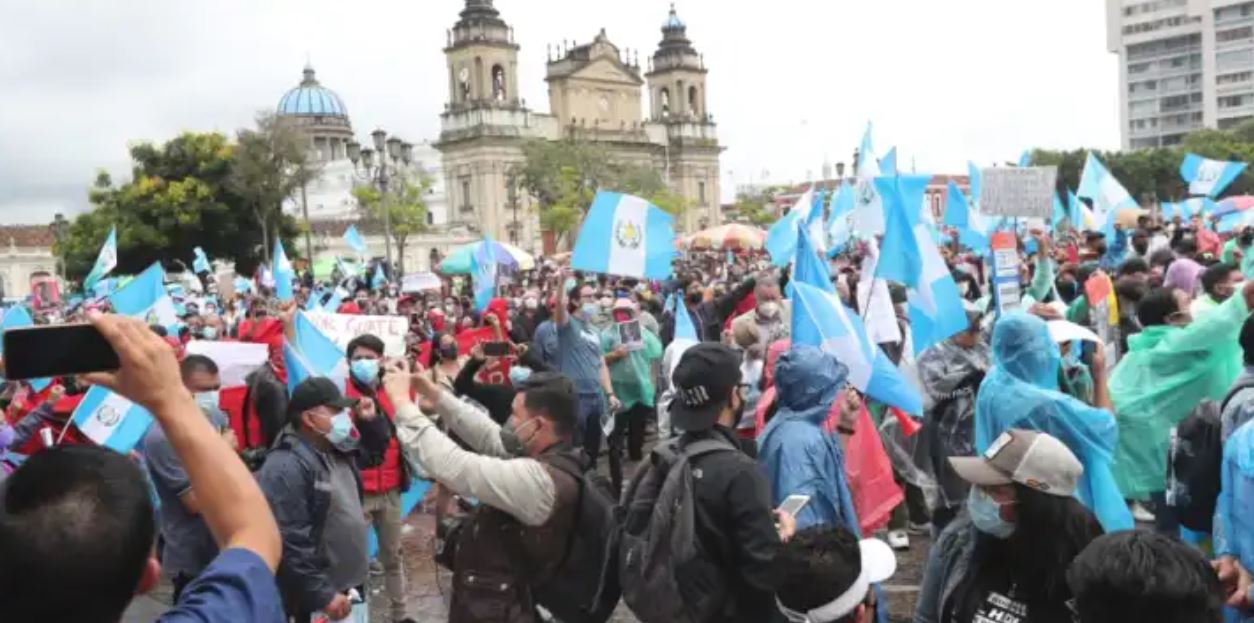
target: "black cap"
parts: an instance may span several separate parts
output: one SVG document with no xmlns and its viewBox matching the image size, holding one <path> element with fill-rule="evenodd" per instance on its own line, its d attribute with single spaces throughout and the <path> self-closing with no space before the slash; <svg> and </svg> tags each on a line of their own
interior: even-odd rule
<svg viewBox="0 0 1254 623">
<path fill-rule="evenodd" d="M 727 345 L 709 342 L 695 345 L 686 350 L 672 373 L 675 395 L 670 408 L 672 425 L 684 431 L 699 431 L 713 427 L 721 410 L 735 390 L 741 379 L 741 356 Z"/>
<path fill-rule="evenodd" d="M 345 397 L 333 381 L 324 377 L 311 377 L 301 382 L 293 389 L 288 405 L 287 413 L 289 420 L 308 410 L 321 406 L 329 406 L 338 409 L 346 409 L 356 405 L 358 400 Z"/>
</svg>

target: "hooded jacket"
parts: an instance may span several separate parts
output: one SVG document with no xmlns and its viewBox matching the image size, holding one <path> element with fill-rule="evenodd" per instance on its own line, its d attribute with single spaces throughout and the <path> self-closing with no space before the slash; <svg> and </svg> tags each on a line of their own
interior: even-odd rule
<svg viewBox="0 0 1254 623">
<path fill-rule="evenodd" d="M 1061 359 L 1059 348 L 1050 336 L 1045 322 L 1038 317 L 1022 313 L 1011 313 L 1003 316 L 994 328 L 992 341 L 993 367 L 983 381 L 977 394 L 975 451 L 981 453 L 1006 430 L 1016 428 L 1045 432 L 1061 440 L 1081 461 L 1085 471 L 1076 488 L 1076 497 L 1095 514 L 1106 531 L 1133 529 L 1134 522 L 1114 478 L 1112 466 L 1119 435 L 1118 425 L 1109 411 L 1092 407 L 1058 390 L 1057 380 Z"/>
<path fill-rule="evenodd" d="M 947 508 L 961 507 L 965 501 L 970 486 L 954 472 L 948 461 L 949 457 L 974 455 L 976 394 L 991 365 L 991 354 L 988 344 L 983 338 L 971 349 L 960 347 L 952 338 L 926 349 L 918 359 L 916 366 L 925 396 L 924 425 L 922 432 L 932 470 L 939 486 L 939 506 Z"/>
</svg>

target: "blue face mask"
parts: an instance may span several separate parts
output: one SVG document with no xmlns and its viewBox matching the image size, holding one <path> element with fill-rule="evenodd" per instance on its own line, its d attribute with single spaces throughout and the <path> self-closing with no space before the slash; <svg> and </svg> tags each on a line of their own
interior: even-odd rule
<svg viewBox="0 0 1254 623">
<path fill-rule="evenodd" d="M 204 327 L 202 331 L 202 335 L 203 339 L 208 340 L 215 340 L 217 337 L 217 331 L 216 327 Z"/>
<path fill-rule="evenodd" d="M 600 306 L 596 303 L 586 303 L 581 306 L 581 311 L 585 319 L 590 319 L 595 317 L 601 310 Z"/>
<path fill-rule="evenodd" d="M 1012 535 L 1015 529 L 1015 525 L 1004 520 L 1000 514 L 1000 505 L 978 486 L 971 486 L 968 502 L 968 511 L 973 524 L 980 531 L 999 539 L 1007 539 Z"/>
<path fill-rule="evenodd" d="M 377 382 L 379 373 L 379 361 L 376 359 L 358 359 L 352 361 L 350 365 L 350 373 L 354 379 L 363 384 L 372 385 Z"/>
<path fill-rule="evenodd" d="M 325 438 L 334 446 L 340 447 L 350 438 L 353 428 L 351 417 L 347 411 L 342 411 L 332 417 L 330 430 L 325 433 Z"/>
<path fill-rule="evenodd" d="M 517 387 L 524 382 L 532 375 L 532 370 L 529 368 L 521 366 L 511 366 L 509 373 L 509 378 L 512 386 Z"/>
</svg>

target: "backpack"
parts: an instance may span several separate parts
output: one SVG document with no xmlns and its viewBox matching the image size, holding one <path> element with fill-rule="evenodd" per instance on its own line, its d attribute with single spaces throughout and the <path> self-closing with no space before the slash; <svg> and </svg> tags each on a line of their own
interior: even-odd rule
<svg viewBox="0 0 1254 623">
<path fill-rule="evenodd" d="M 1182 421 L 1172 430 L 1169 438 L 1168 471 L 1166 485 L 1166 500 L 1168 505 L 1175 508 L 1180 524 L 1192 531 L 1208 533 L 1212 531 L 1213 517 L 1221 484 L 1221 463 L 1223 454 L 1221 412 L 1219 404 L 1206 398 Z"/>
<path fill-rule="evenodd" d="M 695 623 L 708 620 L 724 605 L 727 589 L 722 573 L 698 574 L 693 564 L 710 563 L 701 551 L 696 536 L 694 481 L 701 477 L 699 469 L 694 470 L 692 463 L 699 456 L 721 452 L 738 452 L 737 448 L 721 437 L 697 440 L 681 447 L 676 439 L 652 449 L 648 466 L 637 471 L 628 487 L 621 510 L 624 514 L 618 564 L 623 599 L 641 623 Z M 680 577 L 701 588 L 693 591 L 681 591 Z M 711 581 L 691 582 L 699 576 Z"/>
<path fill-rule="evenodd" d="M 620 599 L 617 562 L 618 546 L 618 517 L 615 498 L 608 481 L 596 471 L 594 462 L 590 468 L 573 453 L 559 454 L 547 464 L 573 477 L 579 486 L 572 531 L 568 534 L 562 558 L 549 576 L 531 587 L 534 601 L 562 623 L 605 623 L 611 616 Z M 511 542 L 510 546 L 518 552 L 520 544 Z"/>
</svg>

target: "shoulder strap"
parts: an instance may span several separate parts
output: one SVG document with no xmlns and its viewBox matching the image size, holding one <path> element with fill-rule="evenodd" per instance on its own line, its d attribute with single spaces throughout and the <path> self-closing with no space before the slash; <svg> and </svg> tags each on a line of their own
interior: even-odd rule
<svg viewBox="0 0 1254 623">
<path fill-rule="evenodd" d="M 1222 414 L 1226 409 L 1230 401 L 1239 393 L 1247 389 L 1254 389 L 1254 378 L 1252 378 L 1243 383 L 1237 385 L 1230 389 L 1220 404 L 1220 413 Z"/>
<path fill-rule="evenodd" d="M 689 460 L 707 454 L 726 451 L 736 451 L 737 449 L 728 441 L 719 437 L 712 437 L 694 441 L 684 446 L 682 452 Z"/>
</svg>

